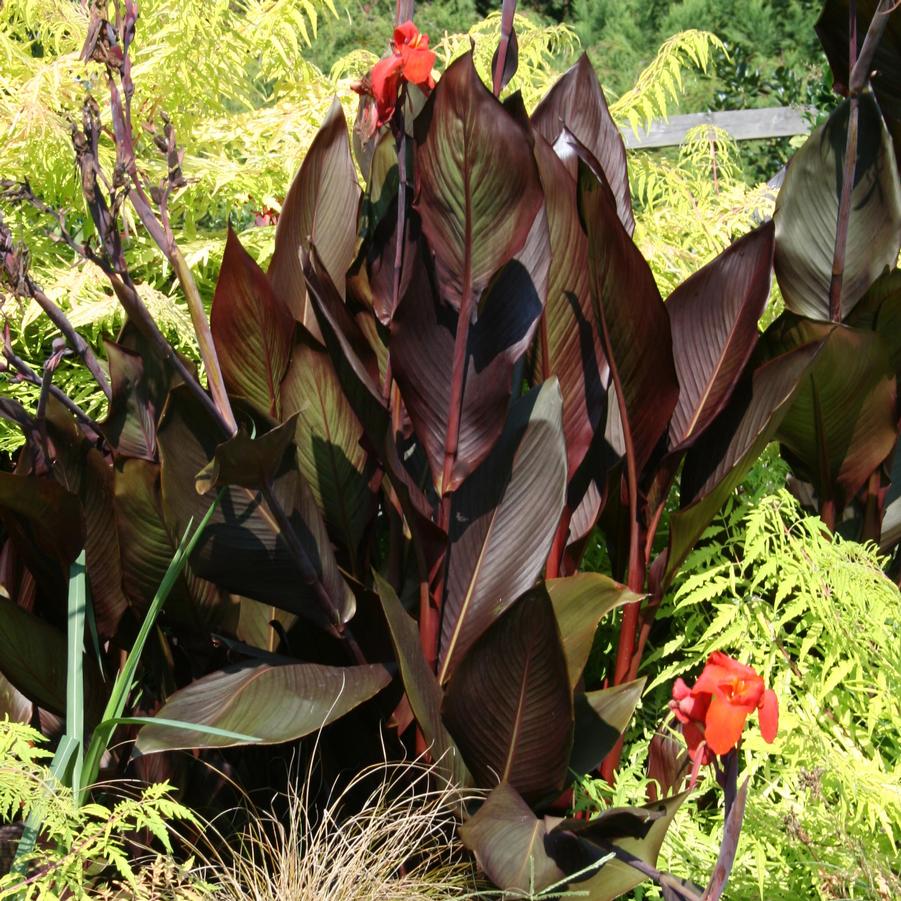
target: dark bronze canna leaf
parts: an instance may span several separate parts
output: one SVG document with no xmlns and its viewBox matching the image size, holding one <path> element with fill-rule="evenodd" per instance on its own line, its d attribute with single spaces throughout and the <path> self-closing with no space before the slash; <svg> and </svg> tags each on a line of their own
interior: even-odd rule
<svg viewBox="0 0 901 901">
<path fill-rule="evenodd" d="M 301 253 L 315 246 L 325 268 L 343 298 L 345 289 L 345 274 L 353 260 L 357 237 L 356 220 L 361 195 L 350 150 L 347 125 L 341 105 L 336 97 L 323 124 L 309 149 L 285 199 L 276 231 L 275 246 L 268 274 L 277 297 L 286 305 L 296 320 L 302 322 L 316 337 L 320 338 L 315 317 L 307 302 Z"/>
<path fill-rule="evenodd" d="M 851 101 L 845 101 L 811 135 L 791 161 L 773 213 L 776 226 L 775 272 L 787 308 L 798 315 L 830 321 L 830 288 Z M 869 91 L 859 96 L 858 151 L 850 209 L 841 293 L 841 316 L 844 320 L 884 269 L 895 264 L 901 245 L 901 189 L 892 142 L 876 100 Z"/>
<path fill-rule="evenodd" d="M 624 142 L 618 128 L 611 118 L 604 95 L 587 54 L 583 53 L 577 62 L 558 80 L 532 114 L 532 126 L 551 146 L 555 146 L 564 129 L 574 136 L 591 154 L 601 167 L 615 199 L 617 212 L 626 231 L 630 236 L 634 231 L 635 224 L 632 209 Z M 562 144 L 560 150 L 566 158 L 570 176 L 575 180 L 577 173 L 577 157 Z"/>
<path fill-rule="evenodd" d="M 390 674 L 381 665 L 365 665 L 342 668 L 310 664 L 289 664 L 278 666 L 248 661 L 207 675 L 174 693 L 156 714 L 160 719 L 219 729 L 247 736 L 247 740 L 164 724 L 147 724 L 140 730 L 135 748 L 138 753 L 145 754 L 168 750 L 226 747 L 244 744 L 272 744 L 290 741 L 317 731 L 377 694 L 390 682 Z"/>
<path fill-rule="evenodd" d="M 563 506 L 566 482 L 565 451 L 560 425 L 561 401 L 556 381 L 552 379 L 513 405 L 503 436 L 483 464 L 455 493 L 451 510 L 450 545 L 441 630 L 439 680 L 442 684 L 465 656 L 469 647 L 522 593 L 532 586 L 543 570 Z"/>
<path fill-rule="evenodd" d="M 774 226 L 769 222 L 735 242 L 713 260 L 676 288 L 666 302 L 672 331 L 674 361 L 680 387 L 679 397 L 669 426 L 669 445 L 672 450 L 684 448 L 703 432 L 724 407 L 755 348 L 758 335 L 757 324 L 768 298 L 774 245 Z"/>
<path fill-rule="evenodd" d="M 465 320 L 472 315 L 472 300 L 477 299 L 495 273 L 522 248 L 541 204 L 542 194 L 526 128 L 481 83 L 470 52 L 455 60 L 444 73 L 416 124 L 416 205 L 428 243 L 435 254 L 443 299 L 460 309 Z"/>
<path fill-rule="evenodd" d="M 527 799 L 541 798 L 562 788 L 567 770 L 572 739 L 573 701 L 562 647 L 553 608 L 543 586 L 527 592 L 492 625 L 461 659 L 448 683 L 443 716 L 479 786 L 508 783 Z"/>
<path fill-rule="evenodd" d="M 210 326 L 229 395 L 245 400 L 263 414 L 278 419 L 281 414 L 280 385 L 288 366 L 294 339 L 295 322 L 286 306 L 274 292 L 267 276 L 244 249 L 230 228 L 211 310 Z"/>
</svg>

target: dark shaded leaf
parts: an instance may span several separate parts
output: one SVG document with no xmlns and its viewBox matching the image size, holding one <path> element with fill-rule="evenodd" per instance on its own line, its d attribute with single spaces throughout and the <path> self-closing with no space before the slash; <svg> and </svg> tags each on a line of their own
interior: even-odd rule
<svg viewBox="0 0 901 901">
<path fill-rule="evenodd" d="M 562 639 L 571 688 L 575 688 L 582 676 L 594 639 L 599 622 L 609 612 L 625 604 L 640 601 L 642 597 L 604 574 L 591 572 L 577 574 L 569 577 L 547 580 L 546 585 Z"/>
<path fill-rule="evenodd" d="M 814 342 L 822 342 L 822 349 L 806 374 L 775 434 L 791 458 L 797 475 L 813 484 L 819 498 L 833 498 L 839 511 L 891 452 L 897 436 L 896 379 L 885 342 L 876 332 L 808 320 L 784 314 L 768 331 L 764 339 L 774 355 Z"/>
<path fill-rule="evenodd" d="M 353 259 L 357 236 L 357 214 L 361 194 L 350 152 L 347 126 L 342 107 L 336 97 L 324 122 L 310 147 L 285 199 L 276 231 L 275 247 L 268 271 L 276 296 L 287 305 L 292 314 L 318 337 L 318 327 L 312 312 L 308 309 L 301 253 L 315 246 L 325 268 L 342 298 L 345 291 L 345 274 Z"/>
<path fill-rule="evenodd" d="M 156 457 L 156 424 L 161 408 L 157 407 L 151 395 L 150 387 L 144 375 L 144 361 L 140 355 L 112 342 L 105 342 L 112 392 L 108 416 L 102 425 L 104 436 L 116 453 L 125 457 L 154 461 Z"/>
<path fill-rule="evenodd" d="M 802 379 L 821 346 L 818 341 L 764 363 L 740 382 L 727 406 L 688 452 L 682 474 L 682 507 L 671 516 L 667 567 L 662 581 L 663 589 L 667 586 L 696 541 L 774 434 Z"/>
<path fill-rule="evenodd" d="M 0 594 L 0 670 L 12 686 L 37 705 L 59 715 L 64 715 L 66 708 L 66 675 L 67 647 L 65 634 L 17 605 L 14 601 Z M 90 655 L 85 655 L 83 662 L 84 694 L 86 705 L 86 720 L 92 724 L 96 722 L 105 699 L 105 693 L 95 659 Z"/>
<path fill-rule="evenodd" d="M 274 744 L 293 740 L 317 731 L 375 695 L 390 682 L 390 674 L 381 664 L 341 668 L 309 664 L 274 666 L 248 661 L 210 674 L 175 692 L 157 712 L 159 718 L 217 728 L 256 737 L 260 744 Z M 235 746 L 250 743 L 202 732 L 165 726 L 145 725 L 139 732 L 135 747 L 136 753 L 145 754 L 168 750 Z"/>
<path fill-rule="evenodd" d="M 228 487 L 190 562 L 196 573 L 215 582 L 220 588 L 309 617 L 327 627 L 339 629 L 354 613 L 354 598 L 337 567 L 332 548 L 313 497 L 297 470 L 295 455 L 289 452 L 272 482 L 272 495 L 289 520 L 289 531 L 258 490 L 236 486 Z M 163 508 L 167 525 L 180 535 L 191 517 L 196 522 L 205 513 L 209 502 L 193 489 L 195 477 L 212 459 L 220 442 L 218 428 L 186 389 L 172 391 L 159 430 Z"/>
<path fill-rule="evenodd" d="M 540 136 L 536 138 L 534 150 L 545 195 L 547 220 L 552 248 L 545 313 L 541 320 L 536 370 L 542 380 L 551 375 L 557 375 L 563 400 L 563 427 L 566 438 L 568 474 L 571 480 L 584 459 L 597 430 L 603 428 L 606 414 L 609 373 L 590 293 L 586 237 L 579 220 L 575 181 L 547 142 Z"/>
<path fill-rule="evenodd" d="M 422 652 L 418 630 L 415 622 L 403 608 L 393 588 L 375 572 L 373 578 L 388 624 L 405 691 L 413 713 L 439 769 L 452 784 L 463 786 L 472 785 L 472 779 L 460 752 L 447 730 L 441 716 L 443 693 Z"/>
<path fill-rule="evenodd" d="M 163 520 L 159 465 L 140 459 L 124 460 L 119 463 L 114 473 L 114 500 L 115 522 L 121 554 L 123 589 L 141 616 L 146 612 L 177 549 L 180 536 L 173 535 Z M 188 563 L 170 593 L 166 603 L 164 615 L 176 621 L 203 628 L 232 628 L 237 616 L 235 606 L 226 595 L 211 583 L 198 578 Z M 185 489 L 193 492 L 193 487 L 189 485 Z"/>
<path fill-rule="evenodd" d="M 901 119 L 901 14 L 895 6 L 874 56 L 872 86 L 883 112 L 894 119 Z M 849 0 L 827 0 L 815 25 L 815 29 L 831 66 L 835 90 L 842 95 L 847 95 L 849 72 Z M 857 16 L 857 52 L 861 48 L 879 0 L 855 0 Z"/>
<path fill-rule="evenodd" d="M 0 472 L 0 521 L 28 569 L 50 596 L 63 596 L 69 566 L 84 546 L 84 531 L 79 499 L 51 478 Z"/>
<path fill-rule="evenodd" d="M 650 865 L 655 866 L 666 833 L 678 808 L 688 795 L 684 793 L 641 808 L 633 808 L 634 811 L 647 811 L 652 818 L 649 830 L 644 837 L 625 837 L 614 839 L 596 847 L 601 856 L 608 853 L 609 846 L 614 845 Z M 643 874 L 623 861 L 614 859 L 603 864 L 598 872 L 586 881 L 580 881 L 574 888 L 580 892 L 585 892 L 587 901 L 613 901 L 639 884 L 646 878 Z M 594 844 L 582 839 L 587 844 Z"/>
<path fill-rule="evenodd" d="M 548 828 L 547 819 L 539 819 L 513 787 L 506 783 L 501 783 L 493 789 L 477 813 L 459 827 L 459 833 L 464 845 L 473 852 L 480 867 L 495 885 L 504 890 L 536 894 L 564 879 L 565 875 L 545 852 L 544 841 Z"/>
<path fill-rule="evenodd" d="M 417 434 L 427 454 L 437 493 L 455 490 L 486 457 L 501 434 L 511 395 L 514 365 L 531 343 L 543 303 L 525 266 L 513 260 L 503 268 L 486 292 L 477 321 L 469 325 L 457 450 L 450 485 L 442 486 L 451 403 L 455 339 L 458 326 L 458 312 L 437 297 L 423 262 L 416 267 L 408 291 L 394 315 L 390 348 L 393 372 Z"/>
<path fill-rule="evenodd" d="M 830 287 L 851 101 L 845 101 L 812 134 L 792 159 L 777 199 L 774 217 L 776 229 L 775 272 L 787 308 L 801 316 L 830 321 Z M 892 141 L 874 96 L 868 91 L 859 97 L 858 145 L 855 180 L 851 200 L 841 298 L 841 311 L 843 320 L 884 269 L 895 264 L 901 245 L 901 191 Z"/>
<path fill-rule="evenodd" d="M 444 299 L 458 308 L 465 294 L 478 298 L 490 278 L 522 248 L 542 201 L 542 195 L 526 129 L 483 85 L 474 67 L 471 53 L 465 54 L 449 65 L 416 123 L 416 183 L 417 207 L 427 240 L 436 257 Z"/>
<path fill-rule="evenodd" d="M 625 148 L 620 131 L 610 116 L 606 101 L 588 56 L 584 52 L 577 62 L 558 80 L 532 114 L 532 126 L 551 146 L 555 145 L 564 128 L 585 146 L 602 167 L 605 178 L 613 193 L 619 218 L 629 235 L 634 231 L 635 224 L 632 212 Z M 575 179 L 577 173 L 575 156 L 567 152 L 570 175 Z"/>
<path fill-rule="evenodd" d="M 196 475 L 195 486 L 198 494 L 205 494 L 218 487 L 233 485 L 245 488 L 261 488 L 273 480 L 281 468 L 288 448 L 292 447 L 297 418 L 297 413 L 288 420 L 257 438 L 251 438 L 242 428 L 233 437 L 216 446 L 212 460 Z"/>
<path fill-rule="evenodd" d="M 414 546 L 430 570 L 444 550 L 443 536 L 431 522 L 432 510 L 421 489 L 401 462 L 392 434 L 390 416 L 380 388 L 378 362 L 366 337 L 348 311 L 319 265 L 314 251 L 310 256 L 305 270 L 313 306 L 330 356 L 344 394 L 365 431 L 366 437 L 384 468 L 395 495 L 411 529 Z"/>
<path fill-rule="evenodd" d="M 485 787 L 506 781 L 526 798 L 539 797 L 563 788 L 572 740 L 573 704 L 564 655 L 550 599 L 542 587 L 527 592 L 491 626 L 461 659 L 446 689 L 444 718 L 478 784 Z"/>
<path fill-rule="evenodd" d="M 295 345 L 290 365 L 282 385 L 283 416 L 299 413 L 295 435 L 300 469 L 328 523 L 331 532 L 356 559 L 365 532 L 375 511 L 376 494 L 371 487 L 376 465 L 362 445 L 363 428 L 344 393 L 328 354 L 314 346 L 310 339 L 303 337 Z"/>
<path fill-rule="evenodd" d="M 618 403 L 615 410 L 610 399 L 608 431 L 613 424 L 610 419 L 619 419 L 615 426 L 621 434 L 626 456 L 633 459 L 636 473 L 641 472 L 668 425 L 678 397 L 679 389 L 673 358 L 671 331 L 667 312 L 648 264 L 617 218 L 609 189 L 595 178 L 584 164 L 580 164 L 579 202 L 587 233 L 591 290 Z"/>
<path fill-rule="evenodd" d="M 597 769 L 614 746 L 629 723 L 644 689 L 646 678 L 636 680 L 601 690 L 578 694 L 575 699 L 575 724 L 572 751 L 568 768 L 578 775 L 589 773 Z"/>
<path fill-rule="evenodd" d="M 80 431 L 73 416 L 52 394 L 47 401 L 44 424 L 55 450 L 52 474 L 63 487 L 77 496 L 80 502 L 85 545 L 87 575 L 90 586 L 91 607 L 99 633 L 105 637 L 111 637 L 116 633 L 121 619 L 128 607 L 128 601 L 123 591 L 120 549 L 115 524 L 113 501 L 113 469 L 96 448 Z"/>
<path fill-rule="evenodd" d="M 275 418 L 281 417 L 280 385 L 288 366 L 292 347 L 295 324 L 292 315 L 273 289 L 268 278 L 242 246 L 233 231 L 229 229 L 222 263 L 211 308 L 210 325 L 226 386 L 231 395 L 246 400 L 261 412 Z"/>
<path fill-rule="evenodd" d="M 520 595 L 534 584 L 544 567 L 563 507 L 566 482 L 565 451 L 560 423 L 561 399 L 556 380 L 552 379 L 514 404 L 503 433 L 491 454 L 454 495 L 451 511 L 450 547 L 441 633 L 439 681 L 443 683 L 476 639 Z"/>
<path fill-rule="evenodd" d="M 682 449 L 705 429 L 724 407 L 757 344 L 757 323 L 767 302 L 774 245 L 774 228 L 771 220 L 737 241 L 675 289 L 666 303 L 672 331 L 673 355 L 680 391 L 669 428 L 670 449 Z"/>
</svg>

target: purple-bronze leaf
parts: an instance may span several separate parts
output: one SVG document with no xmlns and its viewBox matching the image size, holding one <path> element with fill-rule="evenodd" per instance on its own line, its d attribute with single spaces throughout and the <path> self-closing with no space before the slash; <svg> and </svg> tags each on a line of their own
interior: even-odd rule
<svg viewBox="0 0 901 901">
<path fill-rule="evenodd" d="M 374 572 L 374 582 L 389 628 L 405 692 L 414 716 L 429 747 L 430 754 L 439 770 L 450 783 L 459 786 L 472 785 L 472 779 L 460 752 L 450 735 L 441 717 L 443 693 L 422 652 L 417 624 L 404 609 L 390 584 Z"/>
<path fill-rule="evenodd" d="M 115 525 L 113 502 L 113 468 L 93 444 L 80 431 L 72 414 L 52 395 L 48 398 L 44 425 L 55 449 L 55 458 L 52 473 L 63 487 L 77 495 L 80 502 L 85 544 L 86 568 L 92 605 L 98 633 L 105 638 L 115 636 L 121 619 L 129 605 L 122 588 L 123 576 L 119 543 Z"/>
<path fill-rule="evenodd" d="M 791 160 L 773 212 L 776 229 L 775 272 L 787 308 L 796 314 L 826 321 L 830 320 L 830 291 L 851 101 L 845 101 L 812 134 Z M 843 321 L 883 270 L 895 264 L 901 247 L 901 186 L 891 139 L 875 97 L 868 91 L 856 99 L 859 105 L 858 128 L 858 153 L 850 209 L 841 293 L 841 313 Z"/>
<path fill-rule="evenodd" d="M 362 445 L 363 428 L 344 393 L 328 354 L 304 334 L 296 342 L 289 367 L 281 386 L 283 417 L 299 413 L 295 436 L 301 472 L 308 483 L 333 535 L 355 559 L 375 509 L 376 496 L 371 486 L 376 464 Z"/>
<path fill-rule="evenodd" d="M 822 349 L 806 374 L 775 434 L 790 457 L 797 475 L 812 483 L 820 500 L 832 499 L 838 513 L 875 470 L 890 454 L 897 438 L 897 389 L 895 372 L 886 342 L 874 331 L 815 321 L 784 314 L 768 331 L 764 339 L 773 353 L 784 353 L 814 341 L 824 342 Z"/>
<path fill-rule="evenodd" d="M 543 571 L 564 503 L 566 480 L 565 451 L 560 425 L 561 399 L 556 382 L 553 378 L 514 404 L 503 434 L 490 455 L 455 494 L 451 513 L 450 546 L 441 631 L 439 679 L 442 684 L 465 656 L 468 649 L 493 621 L 533 584 Z"/>
<path fill-rule="evenodd" d="M 705 429 L 724 407 L 757 343 L 757 324 L 769 294 L 774 234 L 773 223 L 769 222 L 740 239 L 675 289 L 666 303 L 672 331 L 674 361 L 680 387 L 679 397 L 669 427 L 669 445 L 672 450 L 684 448 Z"/>
<path fill-rule="evenodd" d="M 144 362 L 141 356 L 112 342 L 106 342 L 106 348 L 112 393 L 108 415 L 102 426 L 104 434 L 116 454 L 129 458 L 141 458 L 153 462 L 156 457 L 156 424 L 161 408 L 157 408 L 144 375 Z"/>
<path fill-rule="evenodd" d="M 543 199 L 527 131 L 481 83 L 470 52 L 453 62 L 443 74 L 424 111 L 417 120 L 416 177 L 417 206 L 426 238 L 436 256 L 442 297 L 469 315 L 471 301 L 479 296 L 491 277 L 522 248 Z"/>
<path fill-rule="evenodd" d="M 234 232 L 229 229 L 224 256 L 211 308 L 211 329 L 226 385 L 230 394 L 247 401 L 260 411 L 277 419 L 280 415 L 280 385 L 288 366 L 292 346 L 295 323 L 289 311 L 276 296 L 266 275 L 244 249 Z"/>
<path fill-rule="evenodd" d="M 532 114 L 532 126 L 553 148 L 565 127 L 586 148 L 599 163 L 615 198 L 618 216 L 629 235 L 633 233 L 635 225 L 632 210 L 624 142 L 618 128 L 611 118 L 602 90 L 587 54 L 583 55 L 555 84 Z M 567 153 L 571 178 L 577 176 L 575 156 Z"/>
<path fill-rule="evenodd" d="M 13 686 L 35 704 L 58 715 L 65 715 L 67 696 L 67 641 L 64 633 L 16 604 L 13 599 L 0 595 L 0 671 Z M 83 660 L 84 695 L 87 706 L 86 719 L 91 726 L 97 722 L 106 694 L 94 655 L 85 653 Z"/>
<path fill-rule="evenodd" d="M 671 516 L 668 561 L 662 584 L 666 587 L 693 546 L 733 489 L 772 438 L 781 419 L 787 411 L 806 372 L 822 346 L 822 341 L 815 341 L 766 362 L 741 380 L 726 407 L 688 452 L 682 474 L 682 507 Z"/>
<path fill-rule="evenodd" d="M 502 269 L 486 291 L 478 319 L 469 325 L 456 457 L 448 490 L 456 490 L 466 477 L 485 459 L 500 436 L 511 395 L 514 365 L 530 344 L 543 304 L 527 269 L 514 259 Z M 417 434 L 427 454 L 436 490 L 441 488 L 449 423 L 456 332 L 459 326 L 458 311 L 439 299 L 424 264 L 419 262 L 407 293 L 395 314 L 390 345 L 393 371 Z"/>
<path fill-rule="evenodd" d="M 563 880 L 565 875 L 545 852 L 544 840 L 550 827 L 546 818 L 538 819 L 516 789 L 502 782 L 494 788 L 476 814 L 464 822 L 459 828 L 460 836 L 465 846 L 473 852 L 480 867 L 496 886 L 505 891 L 527 893 L 532 896 Z"/>
<path fill-rule="evenodd" d="M 130 602 L 141 615 L 145 614 L 174 554 L 181 536 L 171 533 L 163 519 L 160 486 L 160 465 L 140 459 L 122 460 L 114 472 L 114 500 L 115 522 L 121 556 L 123 588 Z M 237 608 L 215 585 L 196 576 L 189 562 L 176 580 L 165 605 L 164 616 L 193 627 L 222 629 L 233 627 L 237 618 Z"/>
<path fill-rule="evenodd" d="M 492 786 L 505 781 L 526 798 L 540 798 L 563 788 L 572 741 L 573 703 L 563 650 L 551 602 L 543 586 L 527 592 L 495 622 L 467 652 L 454 671 L 445 695 L 444 718 L 475 778 L 480 786 Z"/>
<path fill-rule="evenodd" d="M 250 660 L 207 675 L 172 694 L 156 714 L 161 719 L 211 727 L 246 736 L 243 740 L 196 729 L 150 724 L 140 730 L 135 747 L 137 753 L 146 754 L 170 750 L 227 747 L 250 744 L 272 744 L 291 741 L 319 730 L 377 694 L 390 682 L 390 673 L 381 665 L 336 667 L 313 664 L 292 664 L 275 666 Z"/>
<path fill-rule="evenodd" d="M 191 560 L 197 574 L 215 581 L 223 590 L 270 604 L 310 618 L 327 628 L 338 629 L 354 615 L 355 599 L 340 572 L 322 519 L 308 486 L 300 476 L 292 447 L 271 482 L 260 490 L 234 485 L 227 488 Z M 218 430 L 185 388 L 172 391 L 159 429 L 163 510 L 168 525 L 181 534 L 192 517 L 195 522 L 206 512 L 209 501 L 194 490 L 195 477 L 214 457 L 220 444 Z M 283 523 L 267 499 L 269 494 L 287 517 Z"/>
<path fill-rule="evenodd" d="M 52 478 L 4 472 L 0 472 L 0 523 L 30 572 L 49 597 L 64 597 L 68 576 L 68 568 L 84 545 L 84 529 L 79 499 Z"/>
<path fill-rule="evenodd" d="M 584 459 L 596 432 L 605 422 L 609 370 L 596 321 L 590 290 L 586 237 L 578 216 L 576 182 L 544 139 L 537 136 L 534 150 L 545 195 L 551 254 L 546 308 L 540 324 L 536 371 L 542 380 L 552 375 L 557 375 L 563 399 L 563 427 L 566 438 L 568 474 L 571 481 Z"/>
<path fill-rule="evenodd" d="M 611 404 L 609 415 L 617 421 L 626 456 L 632 458 L 636 474 L 640 474 L 668 425 L 678 397 L 679 389 L 673 357 L 671 330 L 668 314 L 649 266 L 618 218 L 609 188 L 597 180 L 585 165 L 580 163 L 579 202 L 588 237 L 588 255 L 592 294 L 617 400 L 616 412 Z"/>
<path fill-rule="evenodd" d="M 294 317 L 319 337 L 315 316 L 308 307 L 301 253 L 315 246 L 326 270 L 342 298 L 345 290 L 345 275 L 353 260 L 357 236 L 357 214 L 361 195 L 350 150 L 347 125 L 341 105 L 336 97 L 325 120 L 308 151 L 284 202 L 276 231 L 275 246 L 268 272 L 277 297 L 286 304 Z"/>
</svg>

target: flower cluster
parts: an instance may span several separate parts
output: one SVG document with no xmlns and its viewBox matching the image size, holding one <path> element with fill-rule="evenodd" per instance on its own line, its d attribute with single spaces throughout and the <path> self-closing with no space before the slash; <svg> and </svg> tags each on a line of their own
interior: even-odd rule
<svg viewBox="0 0 901 901">
<path fill-rule="evenodd" d="M 370 104 L 364 105 L 360 126 L 364 139 L 371 137 L 379 128 L 390 120 L 394 113 L 402 82 L 414 84 L 427 93 L 436 85 L 431 73 L 437 58 L 435 52 L 429 49 L 429 36 L 422 33 L 409 21 L 395 27 L 390 55 L 378 61 L 367 76 L 352 88 L 361 96 L 370 99 Z"/>
<path fill-rule="evenodd" d="M 712 762 L 714 756 L 725 755 L 737 745 L 748 717 L 754 710 L 758 710 L 762 737 L 769 743 L 774 740 L 778 729 L 778 703 L 774 691 L 765 688 L 763 680 L 754 669 L 735 660 L 721 652 L 714 652 L 709 658 L 701 675 L 691 689 L 680 677 L 674 684 L 669 707 L 682 725 L 690 756 L 696 767 Z"/>
</svg>

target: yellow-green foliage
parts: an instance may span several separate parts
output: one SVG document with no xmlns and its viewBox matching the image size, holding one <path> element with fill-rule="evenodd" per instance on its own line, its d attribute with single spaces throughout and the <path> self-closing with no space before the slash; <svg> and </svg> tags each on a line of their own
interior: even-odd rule
<svg viewBox="0 0 901 901">
<path fill-rule="evenodd" d="M 123 798 L 110 807 L 97 803 L 76 807 L 71 791 L 53 778 L 47 766 L 51 754 L 43 748 L 44 736 L 30 727 L 4 719 L 0 723 L 0 825 L 25 819 L 33 810 L 38 813 L 43 824 L 38 848 L 28 859 L 27 876 L 12 874 L 0 875 L 0 899 L 53 901 L 65 898 L 103 897 L 117 882 L 129 897 L 164 897 L 150 893 L 154 883 L 178 893 L 167 897 L 200 898 L 204 887 L 187 876 L 188 867 L 181 867 L 163 855 L 145 875 L 135 866 L 134 849 L 125 843 L 144 834 L 155 838 L 164 852 L 172 852 L 170 830 L 175 821 L 197 823 L 193 814 L 173 799 L 167 782 L 150 786 L 134 798 Z M 96 877 L 106 870 L 106 890 Z"/>
<path fill-rule="evenodd" d="M 655 674 L 645 704 L 650 723 L 662 720 L 668 691 L 677 676 L 694 677 L 711 651 L 722 650 L 755 667 L 779 696 L 781 727 L 772 747 L 761 739 L 756 716 L 750 719 L 741 748 L 741 769 L 752 778 L 743 832 L 727 898 L 789 901 L 813 898 L 901 898 L 901 658 L 901 592 L 883 573 L 877 549 L 829 535 L 818 517 L 803 515 L 793 497 L 782 489 L 750 508 L 734 500 L 708 530 L 705 542 L 689 556 L 674 592 L 661 608 L 673 638 L 646 661 L 648 671 Z M 668 834 L 661 866 L 683 876 L 699 878 L 713 869 L 722 833 L 722 809 L 708 810 L 696 800 L 688 803 Z M 617 792 L 632 798 L 643 783 L 646 745 L 634 744 Z M 593 783 L 588 790 L 604 795 L 604 786 Z M 696 798 L 714 783 L 700 786 Z"/>
</svg>

